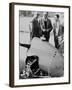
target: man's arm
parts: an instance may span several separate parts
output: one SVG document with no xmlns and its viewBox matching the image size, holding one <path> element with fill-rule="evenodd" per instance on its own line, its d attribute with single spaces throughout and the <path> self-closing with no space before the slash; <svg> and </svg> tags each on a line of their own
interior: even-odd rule
<svg viewBox="0 0 72 90">
<path fill-rule="evenodd" d="M 41 29 L 42 31 L 43 29 L 43 19 L 40 19 L 39 22 Z"/>
<path fill-rule="evenodd" d="M 53 28 L 52 25 L 51 20 L 49 20 L 49 26 L 48 31 L 51 32 Z"/>
</svg>

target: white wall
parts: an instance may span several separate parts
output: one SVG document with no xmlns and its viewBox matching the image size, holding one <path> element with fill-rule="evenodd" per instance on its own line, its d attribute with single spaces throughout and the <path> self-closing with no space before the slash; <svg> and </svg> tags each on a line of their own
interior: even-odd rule
<svg viewBox="0 0 72 90">
<path fill-rule="evenodd" d="M 36 3 L 45 4 L 43 3 L 48 4 L 55 4 L 59 5 L 57 4 L 64 5 L 71 5 L 72 4 L 72 0 L 0 0 L 0 90 L 4 89 L 5 90 L 7 89 L 8 90 L 12 89 L 8 86 L 9 74 L 9 2 L 14 2 L 12 1 L 17 2 L 21 2 L 32 3 Z M 20 90 L 28 89 L 26 90 L 36 90 L 38 89 L 41 90 L 39 89 L 44 90 L 59 90 L 57 89 L 62 90 L 71 90 L 72 88 L 72 83 L 69 85 L 60 85 L 50 86 L 46 86 L 40 87 L 42 86 L 38 87 L 33 87 L 19 88 L 13 88 L 17 90 L 19 89 Z M 71 8 L 72 10 L 72 5 Z M 72 16 L 72 11 L 71 14 Z M 71 20 L 72 22 L 72 19 Z M 72 66 L 71 67 L 72 69 Z"/>
</svg>

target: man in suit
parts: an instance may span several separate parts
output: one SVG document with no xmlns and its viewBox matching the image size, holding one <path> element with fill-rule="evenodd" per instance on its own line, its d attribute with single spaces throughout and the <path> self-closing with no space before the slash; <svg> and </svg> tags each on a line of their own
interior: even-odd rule
<svg viewBox="0 0 72 90">
<path fill-rule="evenodd" d="M 54 38 L 55 46 L 58 50 L 59 46 L 59 39 L 58 39 L 62 34 L 63 36 L 64 31 L 64 27 L 65 26 L 61 25 L 61 23 L 59 19 L 60 17 L 57 13 L 55 16 L 55 21 L 53 25 Z"/>
<path fill-rule="evenodd" d="M 40 25 L 42 30 L 42 34 L 43 34 L 46 40 L 47 41 L 49 42 L 50 34 L 50 33 L 52 29 L 52 25 L 51 21 L 48 17 L 48 13 L 47 11 L 44 15 L 44 19 L 43 17 L 40 21 Z"/>
<path fill-rule="evenodd" d="M 41 35 L 41 31 L 42 33 L 41 28 L 39 22 L 39 18 L 40 14 L 38 13 L 37 13 L 35 18 L 33 19 L 31 23 L 32 23 L 32 33 L 31 34 L 32 38 L 35 37 L 39 37 L 40 39 Z"/>
</svg>

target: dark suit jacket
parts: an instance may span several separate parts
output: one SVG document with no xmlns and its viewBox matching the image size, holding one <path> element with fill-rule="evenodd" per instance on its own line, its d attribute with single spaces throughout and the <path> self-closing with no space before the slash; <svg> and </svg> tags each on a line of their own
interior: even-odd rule
<svg viewBox="0 0 72 90">
<path fill-rule="evenodd" d="M 39 23 L 37 19 L 35 17 L 32 22 L 32 38 L 35 37 L 40 37 L 41 35 L 41 28 Z"/>
<path fill-rule="evenodd" d="M 51 31 L 53 27 L 52 26 L 51 20 L 49 19 L 47 19 L 47 27 L 46 27 L 48 30 L 48 32 L 52 32 Z M 40 22 L 41 29 L 45 29 L 45 24 L 44 23 L 45 19 L 41 19 Z"/>
</svg>

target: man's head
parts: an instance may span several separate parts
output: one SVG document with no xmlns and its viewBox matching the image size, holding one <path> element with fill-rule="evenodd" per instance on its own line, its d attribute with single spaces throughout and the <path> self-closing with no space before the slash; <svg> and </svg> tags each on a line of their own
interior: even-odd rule
<svg viewBox="0 0 72 90">
<path fill-rule="evenodd" d="M 44 15 L 45 20 L 47 17 L 48 19 L 48 13 L 47 11 Z"/>
<path fill-rule="evenodd" d="M 56 22 L 58 19 L 59 21 L 59 16 L 60 18 L 59 14 L 56 14 L 55 17 Z"/>
<path fill-rule="evenodd" d="M 36 15 L 36 18 L 39 18 L 40 14 L 38 12 Z"/>
</svg>

